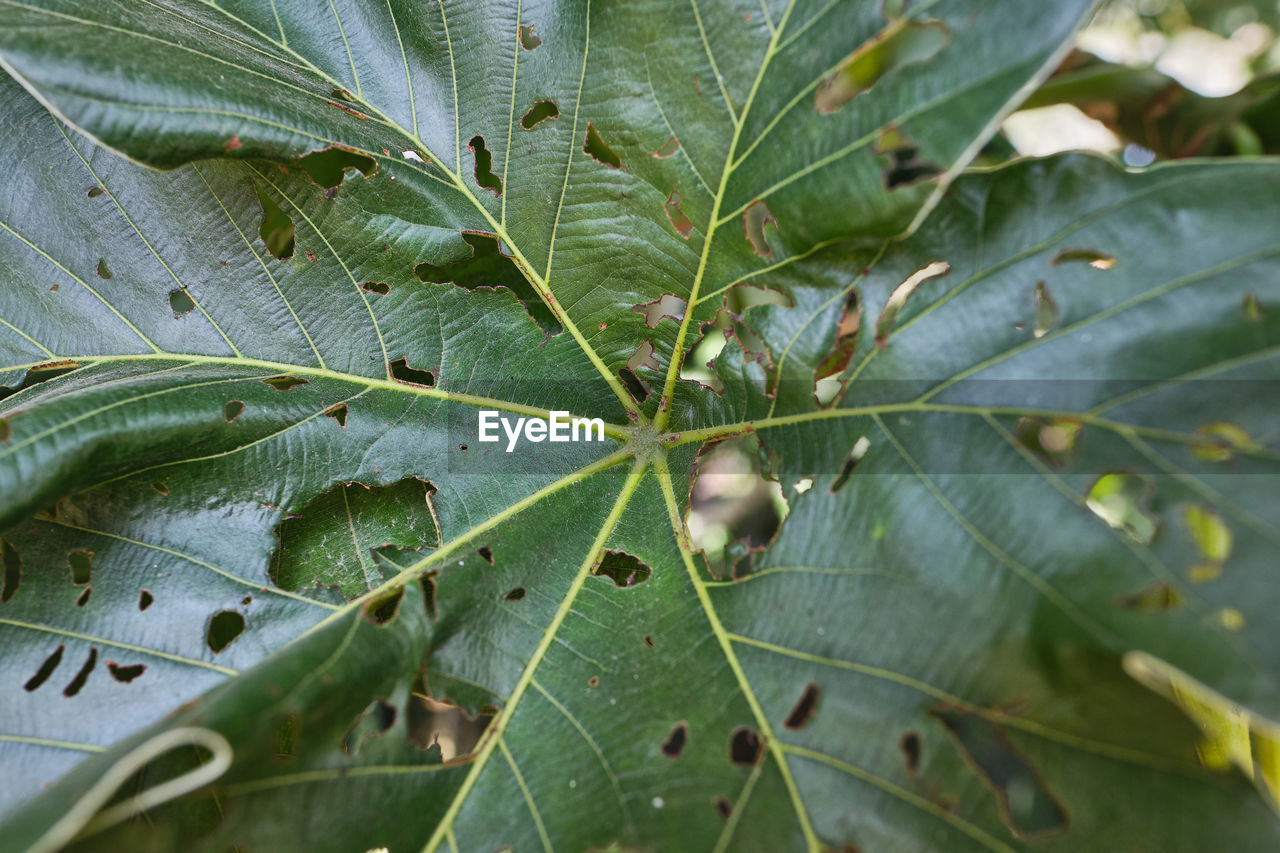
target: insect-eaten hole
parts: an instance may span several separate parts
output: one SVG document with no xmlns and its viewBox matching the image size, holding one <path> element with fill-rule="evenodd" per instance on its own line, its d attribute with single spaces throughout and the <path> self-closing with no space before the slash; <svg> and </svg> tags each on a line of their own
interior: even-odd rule
<svg viewBox="0 0 1280 853">
<path fill-rule="evenodd" d="M 870 449 L 870 441 L 866 436 L 862 436 L 856 441 L 843 461 L 841 469 L 830 485 L 829 490 L 832 494 L 838 493 L 849 481 L 856 469 L 866 456 Z"/>
<path fill-rule="evenodd" d="M 667 159 L 675 155 L 680 149 L 680 143 L 677 137 L 673 135 L 667 139 L 661 148 L 651 154 L 652 157 L 659 159 Z"/>
<path fill-rule="evenodd" d="M 729 749 L 731 763 L 740 766 L 751 767 L 758 763 L 763 753 L 764 743 L 759 733 L 747 727 L 740 727 L 731 734 Z"/>
<path fill-rule="evenodd" d="M 481 558 L 485 560 L 490 565 L 494 565 L 494 559 L 492 550 L 490 546 L 482 546 L 477 549 L 477 552 Z"/>
<path fill-rule="evenodd" d="M 79 549 L 68 552 L 68 561 L 74 585 L 86 585 L 90 583 L 92 571 L 92 562 L 93 552 Z"/>
<path fill-rule="evenodd" d="M 1159 528 L 1159 519 L 1150 511 L 1149 506 L 1155 493 L 1154 487 L 1145 479 L 1138 475 L 1122 472 L 1104 474 L 1092 486 L 1086 496 L 1086 507 L 1110 526 L 1120 531 L 1141 544 L 1149 544 L 1154 538 Z"/>
<path fill-rule="evenodd" d="M 93 186 L 87 192 L 87 197 L 91 199 L 96 198 L 104 194 L 105 191 L 103 187 L 99 186 Z"/>
<path fill-rule="evenodd" d="M 138 607 L 139 611 L 146 611 L 154 602 L 154 595 L 148 590 L 142 589 L 139 596 Z"/>
<path fill-rule="evenodd" d="M 1177 608 L 1183 603 L 1183 597 L 1173 585 L 1167 582 L 1162 581 L 1151 584 L 1136 592 L 1113 599 L 1114 606 L 1120 609 L 1141 613 L 1156 613 L 1167 612 Z"/>
<path fill-rule="evenodd" d="M 1034 338 L 1039 339 L 1044 337 L 1058 325 L 1059 313 L 1058 305 L 1050 293 L 1046 282 L 1041 281 L 1036 284 L 1034 291 L 1034 320 L 1032 328 Z"/>
<path fill-rule="evenodd" d="M 632 554 L 616 550 L 604 550 L 593 572 L 597 576 L 609 578 L 618 588 L 627 588 L 646 582 L 651 577 L 652 571 L 651 567 Z"/>
<path fill-rule="evenodd" d="M 717 795 L 713 800 L 713 804 L 718 814 L 723 818 L 728 819 L 732 813 L 732 805 L 728 798 L 723 795 Z"/>
<path fill-rule="evenodd" d="M 673 190 L 664 203 L 664 209 L 673 228 L 682 239 L 688 239 L 694 227 L 692 220 L 681 210 L 682 196 L 678 190 Z"/>
<path fill-rule="evenodd" d="M 412 368 L 408 363 L 406 356 L 389 362 L 388 371 L 390 378 L 397 382 L 424 387 L 433 387 L 435 383 L 435 376 L 429 371 Z"/>
<path fill-rule="evenodd" d="M 860 46 L 841 63 L 830 77 L 821 84 L 815 94 L 814 102 L 817 112 L 825 115 L 837 112 L 858 96 L 868 92 L 887 75 L 908 66 L 927 62 L 937 56 L 951 39 L 950 30 L 938 19 L 915 21 L 900 19 L 893 21 L 882 31 Z"/>
<path fill-rule="evenodd" d="M 584 143 L 583 150 L 590 157 L 600 163 L 614 169 L 619 169 L 623 166 L 620 157 L 608 146 L 592 122 L 588 122 Z"/>
<path fill-rule="evenodd" d="M 509 601 L 518 601 L 524 599 L 527 593 L 525 587 L 516 587 L 504 594 L 502 599 Z"/>
<path fill-rule="evenodd" d="M 1052 467 L 1061 467 L 1067 464 L 1074 455 L 1083 431 L 1083 424 L 1079 421 L 1068 418 L 1045 418 L 1022 416 L 1015 424 L 1014 433 L 1018 442 Z"/>
<path fill-rule="evenodd" d="M 633 308 L 633 312 L 643 315 L 645 324 L 649 328 L 655 328 L 663 318 L 670 318 L 678 323 L 682 321 L 687 307 L 686 301 L 682 298 L 670 293 L 664 293 L 656 300 L 646 303 L 636 304 Z"/>
<path fill-rule="evenodd" d="M 838 378 L 849 366 L 855 352 L 860 331 L 863 311 L 861 297 L 858 289 L 853 289 L 846 295 L 840 318 L 837 324 L 835 338 L 831 348 L 818 364 L 814 371 L 815 396 L 823 406 L 830 403 L 841 390 L 842 384 Z"/>
<path fill-rule="evenodd" d="M 389 293 L 390 287 L 387 282 L 369 280 L 364 282 L 361 286 L 363 290 L 380 295 L 385 295 Z"/>
<path fill-rule="evenodd" d="M 264 190 L 260 185 L 255 184 L 255 190 L 264 216 L 259 228 L 258 233 L 269 253 L 278 260 L 288 260 L 293 257 L 295 250 L 295 227 L 292 219 Z"/>
<path fill-rule="evenodd" d="M 76 607 L 84 607 L 89 602 L 92 592 L 92 587 L 87 585 L 77 598 L 76 603 Z"/>
<path fill-rule="evenodd" d="M 111 272 L 104 259 L 100 258 L 96 267 L 96 272 L 99 277 L 104 280 L 108 280 L 113 278 L 113 273 Z"/>
<path fill-rule="evenodd" d="M 341 745 L 342 751 L 349 755 L 357 755 L 367 742 L 383 735 L 393 727 L 398 715 L 397 707 L 383 700 L 377 698 L 357 716 L 343 738 Z"/>
<path fill-rule="evenodd" d="M 108 659 L 105 663 L 109 673 L 116 681 L 123 683 L 129 683 L 133 681 L 144 673 L 146 669 L 145 664 L 122 665 Z"/>
<path fill-rule="evenodd" d="M 177 288 L 169 292 L 169 301 L 173 315 L 177 318 L 194 311 L 196 307 L 195 302 L 185 288 Z"/>
<path fill-rule="evenodd" d="M 532 107 L 525 113 L 520 122 L 523 129 L 531 130 L 544 122 L 558 118 L 560 114 L 557 104 L 551 100 L 541 100 L 534 103 Z"/>
<path fill-rule="evenodd" d="M 492 172 L 492 154 L 486 147 L 484 138 L 478 134 L 469 140 L 468 148 L 473 154 L 475 163 L 474 172 L 474 178 L 476 183 L 480 188 L 492 191 L 495 196 L 501 196 L 503 189 L 502 180 Z"/>
<path fill-rule="evenodd" d="M 231 610 L 223 610 L 214 614 L 210 620 L 206 635 L 206 642 L 209 648 L 216 654 L 222 651 L 233 642 L 244 632 L 246 625 L 245 617 L 241 613 Z"/>
<path fill-rule="evenodd" d="M 65 651 L 65 646 L 61 643 L 46 659 L 32 676 L 24 685 L 24 690 L 31 692 L 35 691 L 47 681 L 60 664 Z"/>
<path fill-rule="evenodd" d="M 637 404 L 643 404 L 652 391 L 649 384 L 638 376 L 634 370 L 629 367 L 619 368 L 618 375 L 624 387 Z"/>
<path fill-rule="evenodd" d="M 63 690 L 63 695 L 69 698 L 78 694 L 83 688 L 97 663 L 98 653 L 97 648 L 91 646 L 82 667 Z"/>
<path fill-rule="evenodd" d="M 518 37 L 522 48 L 527 51 L 531 51 L 542 45 L 542 40 L 537 36 L 533 32 L 535 25 L 520 25 L 518 28 Z"/>
<path fill-rule="evenodd" d="M 245 402 L 238 400 L 231 400 L 224 404 L 223 411 L 224 418 L 228 423 L 233 422 L 245 411 Z"/>
<path fill-rule="evenodd" d="M 358 170 L 366 179 L 377 172 L 377 164 L 372 158 L 351 150 L 334 146 L 319 151 L 315 151 L 300 157 L 297 161 L 314 183 L 327 189 L 333 189 L 340 185 L 346 177 L 348 170 Z"/>
<path fill-rule="evenodd" d="M 349 408 L 347 404 L 341 403 L 324 410 L 323 414 L 327 417 L 335 421 L 341 428 L 345 428 L 349 412 Z"/>
<path fill-rule="evenodd" d="M 495 235 L 463 232 L 462 239 L 470 250 L 470 256 L 453 263 L 440 266 L 425 262 L 415 266 L 415 273 L 421 281 L 438 284 L 451 284 L 469 290 L 503 287 L 514 293 L 528 313 L 548 337 L 560 334 L 564 328 L 530 283 L 521 273 L 511 257 L 502 253 L 500 244 Z"/>
<path fill-rule="evenodd" d="M 948 262 L 935 261 L 919 269 L 897 286 L 889 296 L 877 320 L 875 330 L 875 344 L 882 349 L 888 346 L 889 339 L 902 311 L 914 293 L 926 283 L 948 276 L 952 267 Z"/>
<path fill-rule="evenodd" d="M 881 132 L 873 149 L 881 166 L 884 185 L 887 190 L 893 191 L 936 177 L 944 172 L 943 166 L 922 158 L 917 144 L 905 136 L 895 127 L 891 125 Z"/>
<path fill-rule="evenodd" d="M 655 648 L 655 642 L 651 634 L 646 634 L 643 638 L 643 643 L 646 647 L 651 648 Z"/>
<path fill-rule="evenodd" d="M 674 726 L 663 743 L 661 749 L 664 755 L 673 760 L 678 759 L 681 755 L 687 743 L 688 737 L 688 726 L 686 722 L 681 722 Z"/>
<path fill-rule="evenodd" d="M 599 678 L 596 676 L 591 676 L 588 680 L 588 686 L 595 689 L 599 684 Z"/>
<path fill-rule="evenodd" d="M 695 548 L 702 551 L 712 574 L 718 577 L 730 576 L 737 578 L 750 574 L 756 555 L 764 550 L 777 534 L 789 510 L 780 482 L 764 475 L 761 447 L 757 437 L 749 435 L 726 440 L 707 447 L 696 456 L 688 519 L 688 528 Z"/>
<path fill-rule="evenodd" d="M 919 734 L 912 730 L 903 734 L 899 741 L 899 748 L 903 756 L 904 768 L 908 777 L 912 779 L 916 778 L 921 756 L 921 740 Z"/>
<path fill-rule="evenodd" d="M 3 568 L 3 577 L 0 586 L 0 603 L 8 603 L 16 594 L 21 584 L 22 574 L 21 570 L 22 560 L 19 551 L 6 539 L 0 539 L 0 562 Z"/>
<path fill-rule="evenodd" d="M 438 701 L 426 695 L 425 691 L 412 693 L 406 705 L 406 726 L 409 741 L 417 747 L 429 751 L 438 750 L 441 761 L 452 761 L 469 755 L 475 751 L 485 731 L 495 716 L 497 709 L 490 706 L 481 706 L 474 716 L 450 701 Z"/>
<path fill-rule="evenodd" d="M 286 375 L 267 378 L 261 381 L 279 391 L 287 391 L 297 386 L 309 384 L 309 380 L 295 376 Z"/>
<path fill-rule="evenodd" d="M 795 704 L 784 722 L 785 727 L 792 730 L 799 730 L 803 728 L 809 723 L 816 711 L 821 691 L 817 684 L 809 683 L 805 688 L 802 694 Z"/>
<path fill-rule="evenodd" d="M 366 620 L 375 626 L 382 627 L 392 622 L 398 614 L 400 604 L 404 596 L 404 587 L 397 587 L 387 593 L 372 599 L 365 604 L 363 610 L 363 615 Z"/>
<path fill-rule="evenodd" d="M 761 257 L 771 257 L 773 253 L 768 240 L 766 229 L 770 227 L 777 233 L 780 227 L 763 199 L 757 199 L 749 204 L 743 214 L 743 225 L 744 233 L 754 253 Z"/>
<path fill-rule="evenodd" d="M 1061 804 L 1032 764 L 1007 738 L 1001 728 L 975 715 L 950 708 L 936 707 L 929 712 L 941 723 L 970 769 L 996 797 L 1000 815 L 1007 826 L 1019 839 L 1030 840 L 1058 834 L 1067 829 L 1068 817 Z"/>
<path fill-rule="evenodd" d="M 1072 263 L 1085 263 L 1097 270 L 1109 270 L 1114 268 L 1118 262 L 1115 256 L 1094 249 L 1084 248 L 1068 248 L 1058 252 L 1051 261 L 1051 265 L 1055 267 Z"/>
</svg>

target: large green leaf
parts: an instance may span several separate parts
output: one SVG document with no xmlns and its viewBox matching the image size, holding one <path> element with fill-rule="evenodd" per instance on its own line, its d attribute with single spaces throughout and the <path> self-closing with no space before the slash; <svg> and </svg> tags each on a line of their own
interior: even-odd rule
<svg viewBox="0 0 1280 853">
<path fill-rule="evenodd" d="M 0 191 L 0 377 L 17 390 L 0 400 L 5 705 L 0 716 L 5 846 L 45 849 L 648 849 L 1256 849 L 1275 842 L 1277 685 L 1268 561 L 1280 536 L 1274 383 L 1279 332 L 1278 164 L 1183 165 L 1127 175 L 1107 161 L 1075 156 L 957 177 L 1000 118 L 1052 68 L 1089 3 L 985 2 L 875 3 L 441 5 L 437 3 L 0 2 L 5 187 Z M 776 540 L 715 578 L 692 546 L 683 520 L 702 445 L 754 432 L 792 504 Z M 604 441 L 516 446 L 479 442 L 479 411 L 534 418 L 561 411 L 608 422 Z M 449 760 L 432 740 L 424 696 L 495 715 L 475 750 Z M 681 362 L 723 305 L 738 330 L 711 366 L 719 392 L 681 377 Z M 742 313 L 740 283 L 784 294 Z"/>
</svg>

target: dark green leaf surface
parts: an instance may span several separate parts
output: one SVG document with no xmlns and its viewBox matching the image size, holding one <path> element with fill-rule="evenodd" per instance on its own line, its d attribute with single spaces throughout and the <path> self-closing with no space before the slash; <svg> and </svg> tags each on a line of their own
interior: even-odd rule
<svg viewBox="0 0 1280 853">
<path fill-rule="evenodd" d="M 0 734 L 5 845 L 20 849 L 607 849 L 780 850 L 1261 849 L 1276 842 L 1274 723 L 1280 716 L 1270 573 L 1280 522 L 1274 390 L 1280 330 L 1279 167 L 1271 161 L 1124 172 L 1105 160 L 1072 156 L 957 177 L 1001 117 L 1052 68 L 1088 3 L 920 2 L 894 21 L 892 3 L 530 4 L 71 2 L 0 3 L 5 185 L 0 191 L 0 379 L 15 390 L 0 400 L 0 520 L 4 544 Z M 754 431 L 791 507 L 775 541 L 716 578 L 692 545 L 683 519 L 702 444 Z M 489 445 L 476 435 L 479 410 L 532 418 L 560 410 L 608 422 L 604 442 Z M 713 367 L 722 392 L 679 377 L 682 360 L 740 283 L 780 290 L 786 299 L 748 309 Z M 475 751 L 455 757 L 421 735 L 423 695 L 494 715 Z M 946 38 L 920 51 L 895 39 L 923 27 Z M 666 293 L 686 301 L 674 318 L 643 308 Z M 827 407 L 815 401 L 815 380 L 834 374 L 840 387 Z"/>
</svg>

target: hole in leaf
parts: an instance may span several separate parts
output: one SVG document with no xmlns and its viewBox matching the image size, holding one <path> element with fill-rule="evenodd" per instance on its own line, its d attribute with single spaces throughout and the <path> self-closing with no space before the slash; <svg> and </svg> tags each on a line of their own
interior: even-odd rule
<svg viewBox="0 0 1280 853">
<path fill-rule="evenodd" d="M 1061 467 L 1069 461 L 1074 453 L 1083 431 L 1083 425 L 1079 421 L 1063 418 L 1040 418 L 1025 416 L 1016 421 L 1014 432 L 1018 442 L 1039 456 L 1053 467 Z"/>
<path fill-rule="evenodd" d="M 531 51 L 540 46 L 542 42 L 540 38 L 533 33 L 534 25 L 519 25 L 518 30 L 519 38 L 522 48 L 527 51 Z"/>
<path fill-rule="evenodd" d="M 113 274 L 109 269 L 104 259 L 99 259 L 96 269 L 96 272 L 99 277 L 105 280 L 113 279 Z"/>
<path fill-rule="evenodd" d="M 240 612 L 229 610 L 218 611 L 211 619 L 207 632 L 206 643 L 215 654 L 219 653 L 241 635 L 245 629 L 246 624 L 244 616 Z"/>
<path fill-rule="evenodd" d="M 841 470 L 830 486 L 830 492 L 834 494 L 841 490 L 847 483 L 857 467 L 870 449 L 870 441 L 866 436 L 862 436 L 856 441 L 843 462 Z"/>
<path fill-rule="evenodd" d="M 903 755 L 905 773 L 913 780 L 916 776 L 919 765 L 921 753 L 921 741 L 919 735 L 915 732 L 906 732 L 899 741 L 899 747 Z"/>
<path fill-rule="evenodd" d="M 669 758 L 674 760 L 679 758 L 687 742 L 688 726 L 684 721 L 675 725 L 661 747 L 663 753 Z"/>
<path fill-rule="evenodd" d="M 195 310 L 196 305 L 194 301 L 187 291 L 183 288 L 179 288 L 169 292 L 169 300 L 174 317 L 179 317 Z"/>
<path fill-rule="evenodd" d="M 786 728 L 796 730 L 804 728 L 810 721 L 816 710 L 820 694 L 820 689 L 815 683 L 810 683 L 805 688 L 801 696 L 789 714 L 784 723 Z"/>
<path fill-rule="evenodd" d="M 331 147 L 326 149 L 309 153 L 299 158 L 298 163 L 315 183 L 327 189 L 335 188 L 342 183 L 348 170 L 356 169 L 366 178 L 377 172 L 377 164 L 373 159 L 357 152 L 337 147 Z"/>
<path fill-rule="evenodd" d="M 78 597 L 76 601 L 76 607 L 84 607 L 88 602 L 92 593 L 92 586 L 85 588 Z"/>
<path fill-rule="evenodd" d="M 468 147 L 474 156 L 475 162 L 474 176 L 476 184 L 483 189 L 491 190 L 495 196 L 501 196 L 503 188 L 501 179 L 492 172 L 492 154 L 486 149 L 484 137 L 477 135 L 471 138 Z"/>
<path fill-rule="evenodd" d="M 1058 305 L 1050 294 L 1046 283 L 1042 281 L 1037 283 L 1034 291 L 1035 299 L 1035 310 L 1033 332 L 1034 338 L 1042 338 L 1056 327 L 1058 323 L 1059 313 Z"/>
<path fill-rule="evenodd" d="M 622 551 L 605 550 L 593 572 L 597 576 L 608 577 L 618 587 L 622 588 L 634 586 L 647 581 L 652 573 L 651 568 L 635 556 Z"/>
<path fill-rule="evenodd" d="M 471 754 L 477 746 L 483 734 L 498 710 L 490 705 L 481 705 L 476 716 L 471 716 L 462 708 L 448 702 L 442 702 L 416 692 L 410 698 L 406 706 L 407 730 L 409 741 L 419 748 L 430 751 L 438 751 L 441 759 L 452 761 Z"/>
<path fill-rule="evenodd" d="M 764 475 L 762 469 L 761 447 L 757 437 L 749 435 L 720 442 L 699 453 L 696 459 L 688 524 L 694 546 L 703 552 L 713 575 L 740 577 L 749 571 L 753 555 L 764 549 L 777 534 L 789 508 L 779 482 Z"/>
<path fill-rule="evenodd" d="M 969 767 L 996 796 L 1001 816 L 1012 832 L 1020 838 L 1043 837 L 1066 829 L 1068 821 L 1065 811 L 1027 758 L 1012 745 L 998 727 L 973 715 L 939 707 L 930 713 L 941 722 Z"/>
<path fill-rule="evenodd" d="M 389 367 L 389 374 L 392 379 L 399 382 L 425 387 L 432 387 L 435 383 L 435 377 L 431 372 L 410 367 L 405 356 L 390 362 Z"/>
<path fill-rule="evenodd" d="M 263 219 L 258 232 L 269 253 L 278 260 L 288 260 L 293 257 L 295 249 L 295 229 L 293 221 L 276 202 L 269 197 L 261 186 L 254 184 L 263 214 Z"/>
<path fill-rule="evenodd" d="M 96 198 L 104 194 L 104 189 L 100 186 L 94 186 L 87 191 L 87 198 Z"/>
<path fill-rule="evenodd" d="M 1158 528 L 1158 519 L 1146 509 L 1154 492 L 1148 482 L 1136 475 L 1124 473 L 1111 473 L 1103 476 L 1092 486 L 1086 497 L 1086 506 L 1110 526 L 1123 532 L 1142 544 L 1148 544 L 1153 540 Z"/>
<path fill-rule="evenodd" d="M 755 731 L 745 727 L 741 727 L 733 732 L 730 739 L 730 759 L 733 764 L 741 766 L 753 766 L 758 763 L 763 753 L 764 745 L 760 735 Z"/>
<path fill-rule="evenodd" d="M 143 589 L 140 593 L 138 605 L 138 609 L 141 611 L 145 611 L 151 606 L 154 601 L 154 596 L 149 590 Z"/>
<path fill-rule="evenodd" d="M 522 587 L 516 587 L 503 595 L 504 600 L 513 601 L 518 601 L 524 599 L 526 595 L 526 589 Z"/>
<path fill-rule="evenodd" d="M 3 564 L 3 582 L 0 586 L 0 603 L 8 603 L 17 592 L 21 583 L 21 569 L 22 561 L 18 550 L 7 540 L 0 540 L 0 560 Z"/>
<path fill-rule="evenodd" d="M 279 391 L 287 391 L 297 386 L 309 384 L 309 380 L 300 377 L 283 375 L 262 380 L 265 383 Z"/>
<path fill-rule="evenodd" d="M 556 103 L 551 100 L 542 100 L 536 102 L 524 115 L 521 119 L 521 126 L 526 130 L 532 130 L 542 122 L 558 118 L 560 114 Z"/>
<path fill-rule="evenodd" d="M 110 674 L 117 682 L 128 683 L 140 676 L 144 672 L 146 668 L 145 664 L 121 665 L 113 661 L 108 660 L 105 663 Z"/>
<path fill-rule="evenodd" d="M 1258 446 L 1248 433 L 1236 425 L 1224 422 L 1210 422 L 1195 429 L 1195 434 L 1208 440 L 1207 442 L 1193 447 L 1192 452 L 1199 459 L 1211 462 L 1226 462 L 1234 458 L 1237 450 L 1254 449 Z"/>
<path fill-rule="evenodd" d="M 63 695 L 69 698 L 78 694 L 83 688 L 97 663 L 98 650 L 91 646 L 85 662 L 69 684 L 64 688 Z"/>
<path fill-rule="evenodd" d="M 364 282 L 361 286 L 363 290 L 381 295 L 385 295 L 389 292 L 390 288 L 387 282 L 374 281 L 370 280 Z"/>
<path fill-rule="evenodd" d="M 1247 293 L 1242 302 L 1241 309 L 1244 314 L 1247 321 L 1254 323 L 1261 322 L 1266 314 L 1257 296 L 1252 293 Z"/>
<path fill-rule="evenodd" d="M 513 292 L 548 337 L 562 332 L 562 326 L 509 256 L 502 254 L 499 241 L 492 235 L 463 232 L 462 239 L 471 247 L 471 256 L 449 265 L 439 266 L 424 262 L 415 267 L 415 273 L 422 281 L 439 284 L 452 284 L 469 290 L 504 287 Z"/>
<path fill-rule="evenodd" d="M 622 165 L 620 158 L 605 142 L 592 122 L 588 122 L 583 151 L 593 159 L 600 163 L 615 169 L 620 169 Z"/>
<path fill-rule="evenodd" d="M 649 328 L 655 328 L 664 317 L 680 322 L 683 318 L 687 305 L 685 300 L 672 294 L 664 293 L 659 299 L 646 303 L 638 304 L 633 307 L 634 312 L 643 315 L 645 324 Z"/>
<path fill-rule="evenodd" d="M 1055 267 L 1070 263 L 1086 263 L 1097 270 L 1109 270 L 1115 267 L 1117 260 L 1114 256 L 1093 249 L 1081 248 L 1070 248 L 1059 251 L 1052 260 L 1051 265 Z"/>
<path fill-rule="evenodd" d="M 743 226 L 745 235 L 755 254 L 762 257 L 772 257 L 772 251 L 767 239 L 766 228 L 772 226 L 776 233 L 778 229 L 778 224 L 765 203 L 761 198 L 749 203 L 743 214 Z"/>
<path fill-rule="evenodd" d="M 886 347 L 890 336 L 901 312 L 910 297 L 925 283 L 948 275 L 951 269 L 950 264 L 945 262 L 933 262 L 917 271 L 896 287 L 889 297 L 876 323 L 876 345 L 882 348 Z"/>
<path fill-rule="evenodd" d="M 682 196 L 678 191 L 672 190 L 664 204 L 666 214 L 671 224 L 681 238 L 688 239 L 694 227 L 693 223 L 680 207 Z"/>
<path fill-rule="evenodd" d="M 1132 594 L 1116 598 L 1113 603 L 1118 608 L 1143 613 L 1165 612 L 1176 608 L 1182 604 L 1182 596 L 1173 586 L 1165 582 L 1156 582 L 1141 590 Z"/>
<path fill-rule="evenodd" d="M 886 189 L 894 190 L 932 178 L 942 173 L 944 169 L 938 164 L 920 157 L 918 145 L 906 137 L 895 127 L 891 125 L 881 132 L 877 139 L 874 151 L 877 155 L 883 155 L 880 159 Z"/>
<path fill-rule="evenodd" d="M 644 646 L 651 648 L 655 647 L 655 642 L 651 634 L 646 634 L 643 639 Z"/>
<path fill-rule="evenodd" d="M 395 722 L 398 712 L 394 705 L 380 699 L 374 701 L 356 717 L 342 741 L 342 751 L 349 755 L 356 755 L 365 743 L 384 734 L 391 729 Z"/>
<path fill-rule="evenodd" d="M 349 411 L 348 404 L 342 403 L 329 408 L 324 411 L 324 415 L 336 421 L 341 428 L 345 428 Z"/>
<path fill-rule="evenodd" d="M 65 649 L 64 645 L 60 644 L 46 659 L 41 665 L 36 672 L 23 686 L 26 691 L 31 692 L 43 685 L 58 667 L 62 659 Z"/>
<path fill-rule="evenodd" d="M 654 152 L 651 156 L 660 159 L 666 159 L 675 155 L 680 150 L 680 143 L 677 137 L 671 135 L 660 149 Z"/>
<path fill-rule="evenodd" d="M 245 409 L 245 405 L 243 401 L 237 400 L 230 400 L 224 406 L 224 418 L 229 423 L 234 421 L 242 414 Z"/>
<path fill-rule="evenodd" d="M 650 393 L 650 389 L 648 383 L 639 378 L 635 372 L 629 367 L 623 367 L 617 372 L 623 385 L 635 401 L 639 404 L 643 403 Z"/>
<path fill-rule="evenodd" d="M 933 19 L 925 21 L 896 20 L 889 24 L 884 30 L 862 45 L 843 61 L 830 78 L 820 85 L 815 95 L 815 107 L 820 114 L 831 114 L 841 109 L 856 97 L 870 90 L 887 74 L 909 65 L 927 62 L 937 56 L 950 40 L 950 32 L 940 20 Z"/>
<path fill-rule="evenodd" d="M 862 306 L 859 292 L 855 289 L 850 291 L 846 297 L 841 316 L 836 329 L 836 337 L 831 349 L 815 370 L 815 383 L 840 374 L 849 366 L 855 351 L 861 324 Z"/>
<path fill-rule="evenodd" d="M 73 585 L 84 585 L 90 582 L 92 570 L 92 560 L 93 552 L 82 550 L 73 550 L 68 553 L 68 562 L 71 570 Z"/>
<path fill-rule="evenodd" d="M 435 620 L 437 618 L 436 601 L 436 572 L 429 572 L 420 577 L 420 585 L 422 592 L 424 605 L 424 609 L 429 619 Z"/>
<path fill-rule="evenodd" d="M 732 814 L 732 805 L 728 799 L 724 795 L 719 795 L 714 798 L 713 803 L 717 811 L 721 817 L 726 819 Z"/>
<path fill-rule="evenodd" d="M 398 614 L 399 607 L 404 595 L 404 587 L 398 587 L 380 597 L 371 600 L 364 606 L 364 615 L 367 621 L 379 627 L 389 624 Z"/>
<path fill-rule="evenodd" d="M 489 546 L 483 546 L 477 549 L 477 553 L 490 565 L 494 565 L 494 560 L 492 550 Z"/>
</svg>

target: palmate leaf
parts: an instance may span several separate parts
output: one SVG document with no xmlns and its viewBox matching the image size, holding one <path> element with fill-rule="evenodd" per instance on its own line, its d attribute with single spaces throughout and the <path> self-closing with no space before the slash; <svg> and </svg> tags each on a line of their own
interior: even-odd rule
<svg viewBox="0 0 1280 853">
<path fill-rule="evenodd" d="M 996 123 L 1052 66 L 1088 3 L 989 2 L 877 3 L 439 5 L 435 3 L 0 2 L 6 184 L 0 191 L 2 377 L 19 390 L 0 401 L 5 846 L 17 849 L 657 849 L 1258 849 L 1274 842 L 1276 678 L 1268 559 L 1280 537 L 1274 381 L 1280 329 L 1275 163 L 1191 164 L 1128 175 L 1093 157 L 1067 157 L 956 177 Z M 776 541 L 722 578 L 710 576 L 682 524 L 699 447 L 754 431 L 792 503 Z M 503 446 L 476 441 L 478 410 L 530 416 L 561 410 L 609 422 L 605 442 Z M 739 283 L 780 290 L 790 304 L 750 308 L 742 330 L 713 363 L 719 392 L 680 377 L 680 363 Z M 421 692 L 495 715 L 475 753 L 451 762 L 410 732 Z M 842 388 L 827 408 L 814 401 L 815 379 L 834 373 Z M 675 320 L 641 309 L 666 293 L 686 301 Z"/>
</svg>

